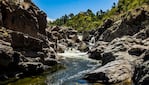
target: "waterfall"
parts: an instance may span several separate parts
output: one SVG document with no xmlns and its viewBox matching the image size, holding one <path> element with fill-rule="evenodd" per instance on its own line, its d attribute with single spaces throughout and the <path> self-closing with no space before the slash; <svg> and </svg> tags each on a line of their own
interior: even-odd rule
<svg viewBox="0 0 149 85">
<path fill-rule="evenodd" d="M 90 38 L 92 39 L 89 41 L 89 45 L 92 46 L 94 46 L 96 41 L 95 42 L 95 37 L 94 36 Z"/>
</svg>

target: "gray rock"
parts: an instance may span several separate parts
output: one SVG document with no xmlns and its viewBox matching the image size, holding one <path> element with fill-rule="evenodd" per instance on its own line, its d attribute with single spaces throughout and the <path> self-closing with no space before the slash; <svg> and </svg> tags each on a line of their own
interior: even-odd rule
<svg viewBox="0 0 149 85">
<path fill-rule="evenodd" d="M 127 16 L 121 20 L 120 20 L 116 22 L 110 27 L 100 36 L 100 40 L 107 41 L 111 41 L 116 38 L 120 38 L 124 36 L 128 35 L 132 36 L 139 32 L 140 30 L 144 29 L 145 24 L 144 26 L 141 25 L 145 22 L 148 22 L 149 17 L 148 16 L 148 11 L 147 11 L 142 8 L 138 9 L 137 9 L 129 13 L 128 16 Z M 148 34 L 147 32 L 146 34 Z"/>
<path fill-rule="evenodd" d="M 37 38 L 29 36 L 30 35 L 26 35 L 20 32 L 11 32 L 12 42 L 12 46 L 13 48 L 18 49 L 18 48 L 21 49 L 25 49 L 37 51 L 41 51 L 43 46 L 43 41 Z"/>
<path fill-rule="evenodd" d="M 43 72 L 44 70 L 44 65 L 42 63 L 38 62 L 20 62 L 19 64 L 19 68 L 24 74 L 29 75 L 35 75 Z"/>
<path fill-rule="evenodd" d="M 14 53 L 13 48 L 12 48 L 10 43 L 0 40 L 0 68 L 1 66 L 4 67 L 8 67 L 8 66 L 12 61 L 13 63 L 13 57 L 12 57 Z"/>
<path fill-rule="evenodd" d="M 99 47 L 92 49 L 88 52 L 89 56 L 89 58 L 93 59 L 100 60 L 103 58 L 101 56 L 102 50 L 98 48 L 101 48 Z"/>
<path fill-rule="evenodd" d="M 149 61 L 144 62 L 143 64 L 141 64 L 135 68 L 135 72 L 133 78 L 135 85 L 148 85 L 149 83 Z"/>
<path fill-rule="evenodd" d="M 43 63 L 44 65 L 53 66 L 59 63 L 56 59 L 49 58 L 45 58 Z"/>
<path fill-rule="evenodd" d="M 33 3 L 15 4 L 16 5 L 11 4 L 6 1 L 3 1 L 1 4 L 1 11 L 3 19 L 3 26 L 7 28 L 8 29 L 10 29 L 16 31 L 22 32 L 30 35 L 31 36 L 38 37 L 38 33 L 45 34 L 45 29 L 47 25 L 47 22 L 46 17 L 48 16 L 35 5 Z"/>
<path fill-rule="evenodd" d="M 128 61 L 122 60 L 116 60 L 118 61 L 113 61 L 107 64 L 106 65 L 99 68 L 89 73 L 85 76 L 85 79 L 89 81 L 89 82 L 93 82 L 96 83 L 94 82 L 107 83 L 116 83 L 121 82 L 128 79 L 131 79 L 133 75 L 133 71 L 134 71 L 133 67 Z"/>
<path fill-rule="evenodd" d="M 85 42 L 81 42 L 78 48 L 78 50 L 80 50 L 82 52 L 86 52 L 90 49 L 89 48 Z"/>
</svg>

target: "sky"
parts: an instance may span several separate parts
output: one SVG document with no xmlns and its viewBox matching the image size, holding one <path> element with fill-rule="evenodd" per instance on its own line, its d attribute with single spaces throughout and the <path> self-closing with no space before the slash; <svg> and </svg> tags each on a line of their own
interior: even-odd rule
<svg viewBox="0 0 149 85">
<path fill-rule="evenodd" d="M 84 12 L 88 9 L 90 9 L 95 13 L 101 9 L 105 11 L 106 11 L 106 10 L 111 8 L 113 4 L 113 2 L 116 2 L 117 4 L 118 0 L 33 0 L 33 1 L 39 8 L 45 12 L 46 12 L 46 13 L 48 17 L 48 19 L 53 20 L 59 18 L 64 15 L 67 14 L 67 15 L 71 13 L 72 13 L 76 14 L 80 12 Z"/>
</svg>

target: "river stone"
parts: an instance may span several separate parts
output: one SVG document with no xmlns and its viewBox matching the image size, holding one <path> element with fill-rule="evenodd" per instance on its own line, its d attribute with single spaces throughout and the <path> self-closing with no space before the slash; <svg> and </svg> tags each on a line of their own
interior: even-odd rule
<svg viewBox="0 0 149 85">
<path fill-rule="evenodd" d="M 80 50 L 82 52 L 86 52 L 90 49 L 89 48 L 85 42 L 81 42 L 78 48 L 78 50 Z"/>
<path fill-rule="evenodd" d="M 86 75 L 85 78 L 87 80 L 90 82 L 94 82 L 95 84 L 95 82 L 104 83 L 116 83 L 121 82 L 128 79 L 132 79 L 131 78 L 133 74 L 133 71 L 132 66 L 128 61 L 124 60 L 116 60 L 118 61 L 113 61 L 101 67 L 96 69 L 97 70 L 94 70 Z"/>
<path fill-rule="evenodd" d="M 35 75 L 43 72 L 44 70 L 44 65 L 42 63 L 38 62 L 20 62 L 19 65 L 20 70 L 25 74 L 30 75 L 34 75 L 35 73 Z"/>
<path fill-rule="evenodd" d="M 101 48 L 99 47 L 92 49 L 88 52 L 89 56 L 89 58 L 93 59 L 100 60 L 103 58 L 101 56 L 102 50 L 98 48 Z"/>
</svg>

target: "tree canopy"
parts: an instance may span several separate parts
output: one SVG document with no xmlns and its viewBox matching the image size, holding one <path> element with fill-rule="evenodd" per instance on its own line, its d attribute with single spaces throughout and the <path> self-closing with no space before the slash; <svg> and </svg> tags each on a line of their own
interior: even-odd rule
<svg viewBox="0 0 149 85">
<path fill-rule="evenodd" d="M 113 3 L 113 5 L 111 9 L 106 11 L 104 11 L 101 9 L 95 13 L 91 12 L 93 11 L 89 9 L 88 8 L 86 12 L 81 12 L 75 15 L 72 13 L 68 14 L 70 15 L 65 15 L 57 19 L 53 22 L 50 22 L 49 25 L 65 26 L 74 28 L 75 29 L 79 31 L 81 31 L 93 29 L 98 28 L 104 21 L 105 20 L 109 18 L 115 19 L 119 18 L 117 17 L 128 11 L 145 3 L 149 4 L 149 0 L 118 0 L 120 1 L 116 4 L 117 3 Z"/>
</svg>

